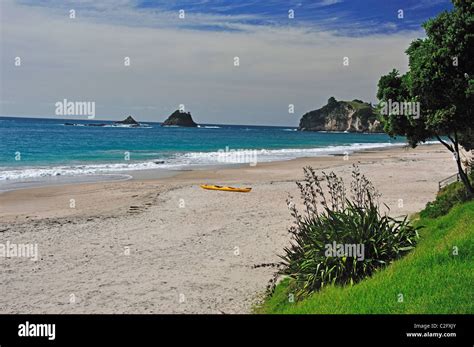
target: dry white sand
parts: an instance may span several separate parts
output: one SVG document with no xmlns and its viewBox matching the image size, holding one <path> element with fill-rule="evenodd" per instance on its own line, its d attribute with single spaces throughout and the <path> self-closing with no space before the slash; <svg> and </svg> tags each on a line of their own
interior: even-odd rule
<svg viewBox="0 0 474 347">
<path fill-rule="evenodd" d="M 285 203 L 288 193 L 297 196 L 298 192 L 294 181 L 302 178 L 302 167 L 308 165 L 334 171 L 349 180 L 352 163 L 359 163 L 360 168 L 373 182 L 383 195 L 381 201 L 389 205 L 394 216 L 417 212 L 436 195 L 438 181 L 455 172 L 455 166 L 448 152 L 439 146 L 423 146 L 413 151 L 400 148 L 354 154 L 346 161 L 341 157 L 310 158 L 238 168 L 188 172 L 167 179 L 101 183 L 38 188 L 8 192 L 0 195 L 0 243 L 38 243 L 39 261 L 22 258 L 0 258 L 1 278 L 0 313 L 247 313 L 262 294 L 274 270 L 270 268 L 252 268 L 256 264 L 275 262 L 289 241 L 288 227 L 292 222 Z M 208 191 L 198 188 L 201 183 L 228 184 L 254 187 L 248 194 Z M 70 208 L 70 199 L 75 199 L 76 208 Z"/>
</svg>

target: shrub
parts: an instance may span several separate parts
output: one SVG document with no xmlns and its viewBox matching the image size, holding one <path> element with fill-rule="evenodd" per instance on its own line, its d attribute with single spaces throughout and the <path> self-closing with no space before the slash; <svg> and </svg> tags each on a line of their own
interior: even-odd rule
<svg viewBox="0 0 474 347">
<path fill-rule="evenodd" d="M 470 199 L 465 187 L 461 182 L 454 182 L 441 189 L 438 193 L 435 200 L 436 201 L 428 202 L 424 210 L 420 211 L 420 217 L 425 218 L 436 218 L 445 215 L 456 205 L 467 201 Z M 470 179 L 472 183 L 473 180 L 473 173 L 471 170 Z"/>
<path fill-rule="evenodd" d="M 373 272 L 405 254 L 415 246 L 418 235 L 417 229 L 409 224 L 406 217 L 402 220 L 396 220 L 380 212 L 377 202 L 379 195 L 369 180 L 359 172 L 358 168 L 354 166 L 351 187 L 352 197 L 347 199 L 343 180 L 332 173 L 318 177 L 311 167 L 304 168 L 305 180 L 297 183 L 305 210 L 301 214 L 290 196 L 287 202 L 296 224 L 288 230 L 293 236 L 292 244 L 284 250 L 286 255 L 281 256 L 283 268 L 278 272 L 294 279 L 293 284 L 297 297 L 301 298 L 330 284 L 340 285 L 353 284 L 372 274 Z M 329 251 L 335 243 L 341 251 L 340 245 L 346 248 L 346 253 L 335 254 Z M 350 249 L 355 250 L 357 246 L 364 249 L 363 256 L 347 253 Z M 328 189 L 324 192 L 321 184 L 324 179 Z"/>
</svg>

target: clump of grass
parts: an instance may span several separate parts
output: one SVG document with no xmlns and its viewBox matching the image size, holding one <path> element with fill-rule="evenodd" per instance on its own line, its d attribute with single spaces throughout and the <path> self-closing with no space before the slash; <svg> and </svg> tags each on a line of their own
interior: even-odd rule
<svg viewBox="0 0 474 347">
<path fill-rule="evenodd" d="M 291 245 L 284 249 L 285 254 L 281 257 L 283 261 L 279 274 L 291 277 L 297 299 L 301 298 L 328 285 L 341 285 L 354 284 L 371 275 L 378 269 L 401 257 L 415 246 L 418 236 L 418 229 L 409 224 L 406 217 L 402 220 L 396 220 L 380 212 L 378 201 L 380 195 L 369 180 L 354 165 L 352 174 L 351 197 L 347 196 L 344 181 L 333 172 L 318 177 L 311 167 L 304 168 L 304 180 L 297 183 L 304 209 L 300 213 L 291 196 L 287 201 L 290 212 L 296 222 L 289 230 L 293 237 Z M 353 254 L 341 256 L 328 256 L 328 245 L 359 245 L 364 250 L 362 258 Z M 321 184 L 326 181 L 326 190 Z"/>
<path fill-rule="evenodd" d="M 420 212 L 420 217 L 425 218 L 436 218 L 447 214 L 453 207 L 466 201 L 471 200 L 469 196 L 464 185 L 460 182 L 456 182 L 448 185 L 439 191 L 437 195 L 435 200 L 427 203 L 425 209 Z M 470 179 L 473 183 L 474 180 L 474 174 L 471 170 Z"/>
</svg>

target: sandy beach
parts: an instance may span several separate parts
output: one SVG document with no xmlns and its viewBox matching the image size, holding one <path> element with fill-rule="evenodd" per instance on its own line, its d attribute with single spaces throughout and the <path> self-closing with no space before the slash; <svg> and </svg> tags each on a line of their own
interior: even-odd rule
<svg viewBox="0 0 474 347">
<path fill-rule="evenodd" d="M 346 160 L 341 156 L 306 158 L 241 167 L 184 172 L 169 178 L 42 187 L 0 193 L 0 242 L 38 244 L 38 261 L 24 258 L 1 258 L 2 270 L 0 309 L 1 313 L 248 313 L 264 292 L 274 270 L 267 268 L 252 268 L 257 264 L 275 262 L 290 239 L 287 229 L 292 223 L 285 201 L 289 193 L 297 197 L 298 192 L 294 181 L 302 178 L 302 167 L 310 165 L 318 170 L 333 171 L 345 178 L 348 186 L 352 164 L 357 164 L 382 194 L 381 201 L 389 206 L 391 215 L 398 216 L 417 212 L 433 199 L 438 189 L 438 181 L 457 171 L 449 153 L 439 145 L 428 145 L 415 149 L 393 148 L 355 153 Z M 249 194 L 206 191 L 198 186 L 203 183 L 249 186 L 254 188 Z"/>
</svg>

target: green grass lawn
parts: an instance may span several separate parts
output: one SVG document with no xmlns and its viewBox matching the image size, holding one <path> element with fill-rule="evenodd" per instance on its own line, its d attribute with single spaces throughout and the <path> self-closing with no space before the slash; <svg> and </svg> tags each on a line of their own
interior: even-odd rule
<svg viewBox="0 0 474 347">
<path fill-rule="evenodd" d="M 299 302 L 290 302 L 291 281 L 287 278 L 278 285 L 273 296 L 269 298 L 255 311 L 259 313 L 297 314 L 411 314 L 474 313 L 474 201 L 455 206 L 447 215 L 433 219 L 425 218 L 414 220 L 414 224 L 425 226 L 420 232 L 420 240 L 416 248 L 408 255 L 368 278 L 353 286 L 339 287 L 329 286 Z M 458 255 L 452 254 L 455 246 L 458 250 Z M 403 294 L 403 302 L 399 302 L 400 294 Z"/>
</svg>

